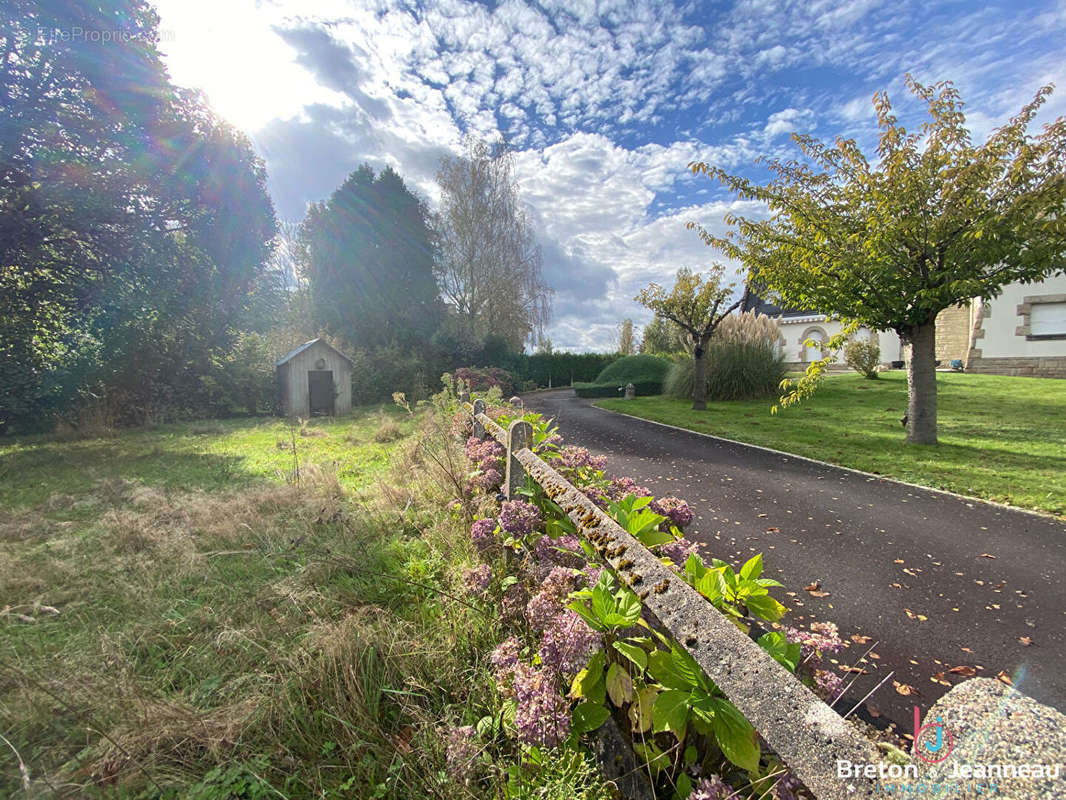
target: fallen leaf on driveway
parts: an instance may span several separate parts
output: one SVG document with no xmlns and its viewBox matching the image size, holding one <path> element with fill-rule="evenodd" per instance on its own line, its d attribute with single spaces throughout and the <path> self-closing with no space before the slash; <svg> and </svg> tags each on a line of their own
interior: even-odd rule
<svg viewBox="0 0 1066 800">
<path fill-rule="evenodd" d="M 903 559 L 895 559 L 893 563 L 897 564 L 901 564 L 905 563 Z"/>
<path fill-rule="evenodd" d="M 972 654 L 973 650 L 967 647 L 960 646 L 960 649 L 964 652 L 966 652 Z"/>
<path fill-rule="evenodd" d="M 916 613 L 911 610 L 907 608 L 904 608 L 904 611 L 909 618 L 913 620 L 925 621 L 928 619 L 925 615 Z"/>
<path fill-rule="evenodd" d="M 811 597 L 826 597 L 830 595 L 830 592 L 820 591 L 808 590 Z"/>
<path fill-rule="evenodd" d="M 979 557 L 991 559 L 995 559 L 998 557 L 997 556 L 987 553 L 981 553 Z"/>
<path fill-rule="evenodd" d="M 872 637 L 858 634 L 854 634 L 850 637 L 851 641 L 852 641 L 858 644 L 867 644 Z"/>
<path fill-rule="evenodd" d="M 893 685 L 898 693 L 904 696 L 909 696 L 911 695 L 920 696 L 920 692 L 914 687 L 908 684 L 897 681 L 893 681 Z"/>
<path fill-rule="evenodd" d="M 864 668 L 852 666 L 846 666 L 840 668 L 842 672 L 848 673 L 869 674 L 868 670 Z"/>
<path fill-rule="evenodd" d="M 770 527 L 766 529 L 767 534 L 768 533 L 776 533 L 780 532 L 780 528 L 778 527 Z"/>
<path fill-rule="evenodd" d="M 814 591 L 820 589 L 820 581 L 815 581 L 807 585 L 803 588 L 808 591 Z"/>
<path fill-rule="evenodd" d="M 953 686 L 950 682 L 946 680 L 944 672 L 941 671 L 929 677 L 931 682 L 946 686 Z"/>
<path fill-rule="evenodd" d="M 965 677 L 974 677 L 976 674 L 976 670 L 974 667 L 967 665 L 960 665 L 947 670 L 951 673 L 961 675 Z"/>
<path fill-rule="evenodd" d="M 996 676 L 996 678 L 1005 684 L 1009 686 L 1013 686 L 1013 682 L 1010 676 L 1004 671 L 1000 671 Z"/>
<path fill-rule="evenodd" d="M 1018 641 L 1025 646 L 1031 646 L 1032 642 L 1031 638 L 1027 636 L 1022 636 L 1024 637 L 1019 637 Z"/>
</svg>

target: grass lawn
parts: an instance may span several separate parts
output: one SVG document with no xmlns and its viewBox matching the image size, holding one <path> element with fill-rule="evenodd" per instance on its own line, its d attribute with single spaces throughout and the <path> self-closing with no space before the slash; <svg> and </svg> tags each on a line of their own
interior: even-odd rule
<svg viewBox="0 0 1066 800">
<path fill-rule="evenodd" d="M 939 445 L 934 447 L 907 446 L 900 420 L 906 410 L 907 393 L 906 374 L 895 370 L 871 381 L 856 375 L 829 376 L 813 398 L 801 405 L 770 415 L 770 401 L 711 402 L 706 412 L 691 411 L 691 403 L 662 397 L 601 400 L 595 405 L 680 427 L 798 454 L 927 486 L 1066 516 L 1066 380 L 938 373 Z"/>
<path fill-rule="evenodd" d="M 410 445 L 417 421 L 397 410 L 370 409 L 345 419 L 314 421 L 294 433 L 302 477 L 293 481 L 292 430 L 280 420 L 210 421 L 122 432 L 113 438 L 74 441 L 28 438 L 0 443 L 0 735 L 0 797 L 237 798 L 458 797 L 461 790 L 445 776 L 442 726 L 458 722 L 467 699 L 492 691 L 480 663 L 495 641 L 495 620 L 451 600 L 471 557 L 468 528 L 441 511 L 444 503 Z"/>
</svg>

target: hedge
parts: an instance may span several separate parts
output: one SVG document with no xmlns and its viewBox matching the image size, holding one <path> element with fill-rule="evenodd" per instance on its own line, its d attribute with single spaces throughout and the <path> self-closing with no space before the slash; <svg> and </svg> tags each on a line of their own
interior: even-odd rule
<svg viewBox="0 0 1066 800">
<path fill-rule="evenodd" d="M 539 387 L 555 386 L 569 386 L 572 382 L 595 382 L 602 370 L 619 358 L 618 354 L 586 353 L 539 353 L 517 357 L 514 364 L 509 367 L 522 381 L 532 381 Z"/>
<path fill-rule="evenodd" d="M 586 382 L 584 383 L 575 383 L 574 387 L 576 395 L 583 398 L 624 397 L 625 384 L 620 384 L 616 382 L 606 383 L 596 383 Z M 634 381 L 636 396 L 650 396 L 662 394 L 662 381 Z"/>
</svg>

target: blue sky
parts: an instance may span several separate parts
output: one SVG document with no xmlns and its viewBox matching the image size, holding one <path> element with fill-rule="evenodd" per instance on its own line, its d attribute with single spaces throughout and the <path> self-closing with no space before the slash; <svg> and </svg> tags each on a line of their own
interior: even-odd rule
<svg viewBox="0 0 1066 800">
<path fill-rule="evenodd" d="M 392 165 L 433 205 L 438 200 L 434 177 L 441 155 L 459 152 L 464 136 L 505 137 L 514 146 L 521 189 L 537 227 L 547 281 L 557 290 L 550 336 L 558 349 L 610 349 L 622 318 L 649 319 L 632 298 L 649 281 L 668 283 L 679 266 L 698 268 L 721 258 L 684 229 L 690 219 L 721 231 L 729 211 L 758 214 L 758 207 L 736 201 L 709 180 L 688 175 L 685 164 L 700 158 L 740 173 L 758 175 L 755 158 L 795 155 L 790 132 L 852 137 L 869 147 L 876 136 L 871 97 L 887 89 L 903 122 L 920 122 L 921 113 L 902 85 L 907 71 L 924 83 L 950 79 L 960 88 L 974 135 L 980 141 L 1050 81 L 1060 85 L 1040 119 L 1066 114 L 1066 2 L 836 2 L 634 3 L 627 0 L 481 3 L 458 0 L 419 3 L 278 0 L 158 0 L 164 51 L 175 82 L 203 89 L 216 110 L 248 133 L 267 166 L 272 196 L 281 218 L 298 220 L 308 202 L 325 198 L 358 164 Z"/>
</svg>

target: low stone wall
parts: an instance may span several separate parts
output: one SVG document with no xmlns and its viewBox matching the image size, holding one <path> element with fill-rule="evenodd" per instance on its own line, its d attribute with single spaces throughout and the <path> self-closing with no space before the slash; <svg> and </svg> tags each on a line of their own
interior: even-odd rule
<svg viewBox="0 0 1066 800">
<path fill-rule="evenodd" d="M 970 360 L 966 367 L 966 371 L 970 373 L 1033 377 L 1066 378 L 1066 356 L 1023 357 L 984 358 L 971 356 Z"/>
<path fill-rule="evenodd" d="M 956 686 L 938 700 L 926 715 L 925 722 L 939 720 L 950 733 L 953 747 L 947 759 L 939 764 L 926 766 L 921 777 L 922 782 L 951 787 L 951 791 L 943 791 L 938 795 L 963 800 L 978 797 L 1059 799 L 1066 795 L 1066 784 L 1061 771 L 1066 760 L 1066 716 L 1053 708 L 1041 704 L 996 680 L 989 678 L 974 678 Z M 1015 774 L 1023 766 L 1027 774 L 1022 776 Z M 1044 774 L 1034 778 L 1034 769 Z M 1049 768 L 1056 772 L 1048 776 Z"/>
<path fill-rule="evenodd" d="M 506 431 L 485 414 L 484 400 L 463 403 L 472 416 L 475 436 L 490 436 L 507 448 L 505 493 L 511 497 L 529 475 L 560 506 L 619 579 L 641 598 L 645 612 L 692 657 L 814 795 L 822 800 L 842 800 L 885 796 L 893 780 L 856 770 L 841 778 L 841 762 L 877 770 L 889 762 L 885 755 L 752 640 L 587 497 L 529 449 L 531 424 L 516 419 Z M 952 784 L 953 788 L 936 795 L 962 798 L 995 796 L 1015 800 L 1047 800 L 1066 796 L 1062 778 L 1034 779 L 1025 777 L 998 782 L 999 792 L 988 792 L 987 781 L 953 779 L 957 765 L 998 764 L 1061 764 L 1066 756 L 1066 716 L 995 680 L 975 678 L 953 687 L 923 718 L 926 724 L 939 718 L 955 738 L 950 759 L 933 766 L 912 758 L 906 768 L 915 778 L 903 781 L 910 789 L 893 793 L 917 796 L 920 784 Z"/>
</svg>

